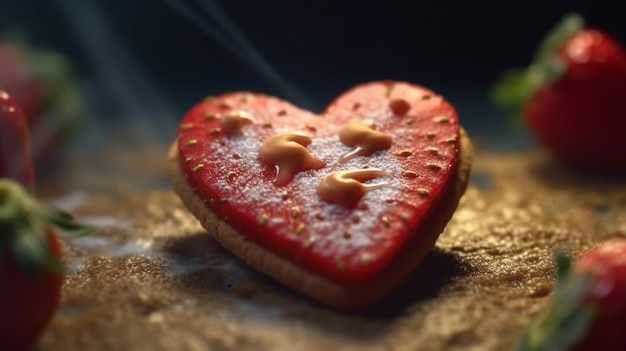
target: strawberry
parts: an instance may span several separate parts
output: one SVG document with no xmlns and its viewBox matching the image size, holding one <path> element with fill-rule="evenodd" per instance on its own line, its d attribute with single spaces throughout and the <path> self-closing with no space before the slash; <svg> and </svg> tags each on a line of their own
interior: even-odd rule
<svg viewBox="0 0 626 351">
<path fill-rule="evenodd" d="M 30 139 L 27 124 L 21 108 L 12 97 L 4 91 L 0 89 L 0 177 L 13 179 L 32 189 L 35 183 L 35 179 L 30 150 Z"/>
<path fill-rule="evenodd" d="M 27 67 L 28 56 L 22 47 L 6 40 L 0 41 L 0 85 L 13 96 L 14 99 L 18 101 L 28 119 L 29 124 L 34 124 L 34 118 L 43 112 L 43 86 L 30 76 L 31 72 Z"/>
<path fill-rule="evenodd" d="M 61 251 L 58 237 L 69 238 L 87 233 L 91 229 L 73 223 L 73 218 L 68 214 L 51 208 L 34 199 L 24 187 L 12 180 L 4 178 L 0 180 L 0 345 L 7 350 L 25 350 L 32 346 L 51 318 L 58 307 L 62 282 Z"/>
<path fill-rule="evenodd" d="M 621 139 L 623 131 L 626 127 L 626 52 L 622 46 L 607 34 L 594 29 L 584 29 L 582 17 L 571 15 L 565 18 L 539 48 L 534 61 L 527 69 L 508 72 L 500 83 L 495 86 L 494 99 L 500 104 L 521 109 L 522 116 L 540 143 L 560 159 L 576 167 L 600 171 L 626 171 L 626 150 Z"/>
<path fill-rule="evenodd" d="M 626 238 L 617 238 L 602 243 L 582 255 L 577 261 L 573 270 L 569 269 L 570 263 L 569 258 L 562 253 L 558 255 L 559 281 L 552 302 L 548 309 L 529 326 L 519 345 L 518 350 L 617 350 L 622 349 L 626 341 L 624 334 L 626 330 Z"/>
<path fill-rule="evenodd" d="M 61 154 L 63 148 L 71 138 L 78 124 L 83 108 L 77 83 L 68 59 L 56 51 L 35 49 L 26 45 L 24 41 L 13 39 L 0 40 L 0 86 L 14 98 L 22 107 L 31 132 L 33 157 L 36 168 L 40 175 L 46 175 L 47 171 L 51 170 Z"/>
<path fill-rule="evenodd" d="M 388 278 L 395 285 L 413 268 L 432 246 L 458 203 L 458 197 L 446 195 L 456 187 L 461 131 L 457 114 L 450 104 L 430 90 L 408 83 L 385 81 L 360 85 L 339 97 L 319 116 L 279 99 L 256 93 L 230 93 L 206 99 L 192 108 L 181 121 L 176 149 L 178 156 L 176 164 L 197 196 L 213 214 L 238 231 L 238 235 L 307 273 L 342 286 L 362 288 L 363 292 L 381 290 L 375 283 Z M 358 307 L 373 302 L 357 297 L 345 303 Z M 206 217 L 193 211 L 193 204 L 185 203 L 199 219 Z M 421 227 L 434 227 L 432 233 L 420 232 Z M 395 263 L 403 260 L 412 262 L 400 268 Z M 203 223 L 208 230 L 218 236 L 209 224 Z M 438 211 L 442 206 L 449 209 L 442 213 Z M 185 191 L 175 185 L 178 194 Z M 379 298 L 383 290 L 370 300 Z M 273 275 L 281 280 L 280 273 Z"/>
</svg>

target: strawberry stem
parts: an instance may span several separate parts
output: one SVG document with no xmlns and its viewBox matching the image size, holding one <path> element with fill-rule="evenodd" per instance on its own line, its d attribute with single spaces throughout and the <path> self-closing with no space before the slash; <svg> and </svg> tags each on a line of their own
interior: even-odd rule
<svg viewBox="0 0 626 351">
<path fill-rule="evenodd" d="M 0 254 L 4 255 L 7 251 L 12 252 L 20 268 L 29 276 L 35 278 L 41 274 L 41 268 L 45 267 L 56 273 L 62 273 L 61 264 L 55 258 L 49 247 L 47 235 L 51 233 L 63 238 L 70 238 L 84 235 L 92 231 L 92 228 L 75 224 L 72 216 L 62 211 L 50 207 L 40 202 L 31 196 L 25 188 L 15 181 L 7 179 L 0 179 Z"/>
<path fill-rule="evenodd" d="M 552 29 L 539 45 L 532 62 L 526 69 L 514 69 L 504 72 L 500 79 L 493 87 L 490 93 L 492 101 L 497 105 L 517 110 L 516 117 L 521 117 L 520 108 L 529 101 L 540 88 L 557 82 L 564 73 L 566 68 L 564 63 L 553 54 L 569 39 L 584 28 L 584 19 L 576 14 L 568 14 Z"/>
<path fill-rule="evenodd" d="M 579 14 L 571 13 L 565 16 L 548 34 L 539 45 L 535 55 L 535 62 L 539 62 L 544 60 L 549 57 L 555 52 L 570 38 L 585 27 L 585 21 Z"/>
<path fill-rule="evenodd" d="M 576 274 L 571 271 L 571 259 L 562 251 L 558 251 L 555 256 L 557 266 L 558 282 L 550 304 L 545 311 L 532 321 L 523 334 L 515 349 L 517 351 L 533 351 L 568 350 L 579 341 L 580 341 L 589 329 L 595 317 L 595 308 L 584 303 L 586 296 L 591 284 L 591 274 Z"/>
</svg>

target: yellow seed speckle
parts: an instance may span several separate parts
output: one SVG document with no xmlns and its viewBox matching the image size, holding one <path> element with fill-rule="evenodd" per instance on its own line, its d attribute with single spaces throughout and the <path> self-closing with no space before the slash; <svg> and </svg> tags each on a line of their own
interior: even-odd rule
<svg viewBox="0 0 626 351">
<path fill-rule="evenodd" d="M 441 150 L 433 146 L 428 146 L 430 147 L 426 147 L 424 150 L 432 154 L 438 155 L 441 154 Z"/>
<path fill-rule="evenodd" d="M 221 108 L 228 109 L 226 108 L 231 108 L 231 105 L 226 102 L 221 102 L 218 106 Z"/>
<path fill-rule="evenodd" d="M 315 126 L 311 125 L 308 125 L 308 124 L 304 127 L 307 129 L 314 132 L 318 130 L 317 129 Z"/>
<path fill-rule="evenodd" d="M 360 258 L 361 263 L 365 265 L 370 263 L 372 259 L 372 254 L 368 253 L 363 253 Z"/>
<path fill-rule="evenodd" d="M 417 191 L 420 195 L 427 195 L 429 194 L 429 190 L 428 190 L 424 188 L 418 188 Z"/>
<path fill-rule="evenodd" d="M 217 114 L 210 112 L 209 112 L 205 114 L 204 118 L 207 120 L 214 120 L 218 118 Z"/>
<path fill-rule="evenodd" d="M 357 102 L 353 105 L 352 109 L 355 110 L 359 109 L 361 107 L 361 103 Z"/>
<path fill-rule="evenodd" d="M 228 202 L 228 199 L 226 198 L 222 198 L 221 197 L 220 202 L 224 203 Z"/>
<path fill-rule="evenodd" d="M 289 199 L 289 195 L 287 191 L 283 191 L 281 194 L 281 198 L 282 200 L 286 200 Z"/>
<path fill-rule="evenodd" d="M 220 133 L 221 131 L 221 129 L 219 128 L 215 128 L 211 130 L 210 133 L 212 135 L 216 135 Z"/>
<path fill-rule="evenodd" d="M 300 224 L 296 227 L 295 232 L 298 236 L 299 235 L 303 233 L 305 229 L 305 225 L 304 224 Z"/>
<path fill-rule="evenodd" d="M 264 225 L 268 223 L 269 219 L 267 215 L 263 214 L 259 219 L 259 224 Z"/>
<path fill-rule="evenodd" d="M 191 157 L 186 157 L 184 160 L 185 163 L 188 163 L 192 161 L 194 159 Z"/>
<path fill-rule="evenodd" d="M 273 126 L 271 122 L 265 122 L 260 125 L 264 128 L 272 128 Z"/>
<path fill-rule="evenodd" d="M 278 111 L 278 116 L 283 116 L 287 114 L 287 111 L 283 109 L 283 110 Z"/>
<path fill-rule="evenodd" d="M 204 168 L 204 164 L 199 164 L 195 166 L 194 166 L 192 170 L 194 171 L 192 172 L 198 172 Z"/>
<path fill-rule="evenodd" d="M 391 223 L 388 217 L 384 216 L 382 218 L 382 222 L 385 227 L 388 228 L 391 226 Z"/>
<path fill-rule="evenodd" d="M 407 120 L 406 120 L 405 124 L 410 126 L 411 125 L 415 124 L 414 123 L 414 120 L 413 119 L 409 119 Z"/>
<path fill-rule="evenodd" d="M 408 157 L 412 155 L 412 152 L 408 150 L 402 150 L 396 153 L 397 156 L 405 157 Z"/>
<path fill-rule="evenodd" d="M 449 117 L 445 116 L 437 116 L 439 117 L 435 117 L 434 120 L 437 123 L 443 123 L 441 124 L 450 123 L 451 121 L 451 119 Z"/>
<path fill-rule="evenodd" d="M 307 249 L 309 249 L 314 246 L 315 240 L 311 238 L 310 238 L 303 243 L 303 247 Z"/>
<path fill-rule="evenodd" d="M 427 167 L 433 170 L 440 170 L 442 167 L 440 165 L 432 163 L 428 163 L 430 164 L 427 164 Z"/>
<path fill-rule="evenodd" d="M 393 84 L 389 83 L 391 84 L 385 84 L 385 96 L 388 97 L 390 96 L 393 88 Z"/>
<path fill-rule="evenodd" d="M 427 138 L 430 139 L 434 139 L 436 136 L 437 135 L 433 132 L 427 132 L 426 135 Z"/>
<path fill-rule="evenodd" d="M 183 130 L 188 130 L 192 128 L 194 126 L 190 123 L 184 123 L 180 125 L 180 129 Z"/>
<path fill-rule="evenodd" d="M 449 144 L 455 144 L 457 140 L 456 136 L 452 136 L 452 137 L 446 139 L 445 142 Z"/>
<path fill-rule="evenodd" d="M 408 216 L 403 214 L 403 215 L 400 216 L 401 220 L 406 223 L 407 221 L 408 223 L 409 218 Z"/>
<path fill-rule="evenodd" d="M 345 263 L 341 261 L 337 261 L 336 266 L 337 264 L 337 268 L 341 271 L 345 271 L 346 269 L 346 265 Z"/>
<path fill-rule="evenodd" d="M 215 96 L 207 96 L 204 100 L 205 102 L 210 103 L 214 102 L 216 98 Z"/>
<path fill-rule="evenodd" d="M 418 174 L 416 172 L 409 170 L 408 170 L 403 173 L 403 175 L 406 177 L 412 179 L 414 179 L 418 177 Z"/>
<path fill-rule="evenodd" d="M 300 211 L 299 207 L 293 207 L 291 211 L 291 217 L 293 218 L 297 218 L 299 216 L 300 212 Z"/>
<path fill-rule="evenodd" d="M 195 146 L 197 144 L 197 140 L 193 139 L 188 140 L 185 144 L 187 146 Z"/>
</svg>

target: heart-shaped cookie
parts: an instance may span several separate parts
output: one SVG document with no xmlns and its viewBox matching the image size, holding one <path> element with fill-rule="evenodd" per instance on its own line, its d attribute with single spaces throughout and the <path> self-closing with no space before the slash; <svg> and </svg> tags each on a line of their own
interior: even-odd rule
<svg viewBox="0 0 626 351">
<path fill-rule="evenodd" d="M 238 92 L 205 99 L 190 110 L 180 124 L 178 139 L 170 150 L 170 173 L 175 189 L 185 205 L 200 221 L 206 230 L 226 247 L 251 265 L 289 286 L 325 303 L 342 308 L 358 308 L 374 303 L 400 283 L 432 247 L 454 211 L 465 189 L 471 166 L 472 146 L 461 127 L 455 109 L 440 96 L 425 88 L 402 82 L 382 81 L 360 85 L 341 95 L 319 116 L 276 98 L 254 93 Z"/>
</svg>

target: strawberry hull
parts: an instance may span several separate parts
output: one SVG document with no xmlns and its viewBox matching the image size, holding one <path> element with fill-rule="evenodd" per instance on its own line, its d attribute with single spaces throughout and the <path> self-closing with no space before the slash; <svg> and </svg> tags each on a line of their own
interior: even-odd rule
<svg viewBox="0 0 626 351">
<path fill-rule="evenodd" d="M 0 177 L 0 278 L 0 341 L 5 350 L 29 350 L 36 342 L 38 337 L 44 330 L 59 306 L 61 289 L 63 280 L 62 253 L 59 238 L 67 238 L 76 237 L 88 233 L 91 229 L 74 223 L 71 215 L 46 205 L 38 201 L 25 186 L 12 179 Z"/>
<path fill-rule="evenodd" d="M 568 69 L 559 81 L 538 91 L 527 106 L 525 114 L 534 133 L 541 142 L 562 159 L 573 165 L 586 168 L 613 171 L 626 171 L 626 150 L 623 146 L 622 134 L 626 124 L 626 55 L 618 43 L 606 35 L 594 30 L 581 32 L 569 40 L 566 44 L 556 55 Z"/>
<path fill-rule="evenodd" d="M 320 115 L 305 111 L 279 99 L 255 93 L 232 93 L 203 101 L 191 109 L 181 122 L 178 139 L 179 164 L 189 184 L 208 209 L 249 241 L 313 274 L 343 285 L 365 286 L 388 275 L 406 275 L 409 270 L 403 268 L 394 273 L 389 271 L 413 254 L 421 257 L 430 250 L 443 226 L 435 230 L 436 235 L 423 233 L 421 229 L 436 217 L 446 217 L 435 212 L 455 182 L 461 133 L 457 114 L 451 105 L 431 91 L 411 84 L 395 82 L 375 82 L 356 87 L 338 98 Z M 311 142 L 306 148 L 309 153 L 325 163 L 322 168 L 299 171 L 285 184 L 275 185 L 277 167 L 259 161 L 259 150 L 264 141 L 275 135 L 287 132 L 298 132 L 311 138 Z M 365 181 L 365 185 L 385 184 L 365 192 L 353 207 L 345 207 L 322 200 L 316 192 L 317 186 L 324 177 L 335 171 L 374 169 L 383 170 L 386 175 Z M 364 121 L 372 124 L 377 131 L 392 137 L 391 148 L 341 160 L 354 149 L 339 141 L 340 128 L 353 121 Z M 251 121 L 244 126 L 240 135 L 225 133 L 222 116 L 233 111 L 244 111 Z M 406 111 L 392 108 L 400 98 L 411 107 Z M 459 201 L 453 198 L 449 216 Z"/>
</svg>

